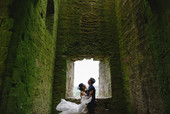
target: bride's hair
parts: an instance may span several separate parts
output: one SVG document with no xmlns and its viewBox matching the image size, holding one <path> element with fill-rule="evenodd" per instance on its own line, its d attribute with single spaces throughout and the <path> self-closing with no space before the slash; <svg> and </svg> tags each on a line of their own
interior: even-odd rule
<svg viewBox="0 0 170 114">
<path fill-rule="evenodd" d="M 82 88 L 84 84 L 82 83 L 80 83 L 78 89 L 81 91 L 83 91 L 83 88 Z"/>
</svg>

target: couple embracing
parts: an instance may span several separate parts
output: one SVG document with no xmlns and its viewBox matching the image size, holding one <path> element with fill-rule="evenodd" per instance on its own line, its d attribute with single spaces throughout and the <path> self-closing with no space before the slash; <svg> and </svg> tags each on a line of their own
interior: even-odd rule
<svg viewBox="0 0 170 114">
<path fill-rule="evenodd" d="M 61 102 L 57 105 L 56 109 L 59 111 L 63 111 L 59 114 L 80 114 L 87 113 L 87 110 L 85 109 L 88 109 L 88 114 L 94 114 L 95 105 L 96 105 L 95 95 L 96 91 L 94 86 L 92 85 L 95 83 L 95 79 L 94 78 L 90 78 L 88 81 L 89 87 L 87 91 L 86 89 L 86 85 L 82 83 L 79 84 L 79 87 L 81 99 L 81 103 L 79 104 L 74 103 L 69 101 L 64 100 L 66 99 L 61 99 Z"/>
</svg>

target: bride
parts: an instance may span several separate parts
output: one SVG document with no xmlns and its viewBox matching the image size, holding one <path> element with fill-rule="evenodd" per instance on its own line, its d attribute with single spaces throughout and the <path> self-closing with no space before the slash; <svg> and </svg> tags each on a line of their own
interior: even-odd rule
<svg viewBox="0 0 170 114">
<path fill-rule="evenodd" d="M 64 100 L 66 99 L 61 99 L 61 102 L 57 105 L 56 110 L 59 111 L 63 111 L 59 114 L 78 114 L 87 113 L 86 109 L 86 105 L 90 102 L 91 102 L 92 97 L 88 98 L 90 97 L 85 95 L 87 94 L 85 92 L 86 86 L 82 83 L 80 83 L 79 86 L 80 94 L 81 98 L 81 102 L 82 103 L 78 104 L 68 101 Z"/>
</svg>

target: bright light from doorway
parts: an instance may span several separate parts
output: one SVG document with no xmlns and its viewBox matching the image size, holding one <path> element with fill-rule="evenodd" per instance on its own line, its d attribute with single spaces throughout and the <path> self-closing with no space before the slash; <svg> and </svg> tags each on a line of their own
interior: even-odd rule
<svg viewBox="0 0 170 114">
<path fill-rule="evenodd" d="M 95 61 L 92 59 L 88 60 L 90 59 L 86 60 L 88 59 L 84 59 L 81 61 L 75 61 L 74 66 L 74 85 L 73 96 L 77 97 L 78 95 L 79 97 L 79 92 L 76 91 L 78 90 L 76 90 L 79 84 L 82 83 L 84 83 L 88 88 L 88 83 L 87 83 L 90 78 L 92 77 L 97 81 L 94 84 L 94 85 L 96 88 L 96 94 L 98 94 L 98 86 L 99 80 L 98 82 L 99 74 L 99 61 Z"/>
</svg>

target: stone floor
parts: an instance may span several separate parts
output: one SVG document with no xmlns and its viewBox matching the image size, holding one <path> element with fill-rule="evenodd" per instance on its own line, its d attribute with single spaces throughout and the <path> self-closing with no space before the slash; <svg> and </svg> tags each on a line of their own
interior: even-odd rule
<svg viewBox="0 0 170 114">
<path fill-rule="evenodd" d="M 110 99 L 108 98 L 109 99 L 104 99 L 101 98 L 96 100 L 97 101 L 95 110 L 95 114 L 114 114 L 110 111 L 112 110 L 109 110 L 109 108 L 110 102 L 109 104 Z M 79 104 L 80 102 L 80 100 L 72 99 L 66 99 L 68 100 Z"/>
<path fill-rule="evenodd" d="M 97 99 L 97 103 L 95 111 L 95 114 L 111 114 L 110 110 L 109 109 L 109 99 Z"/>
<path fill-rule="evenodd" d="M 95 112 L 95 114 L 113 114 L 109 111 L 111 110 L 100 109 L 96 109 Z"/>
</svg>

